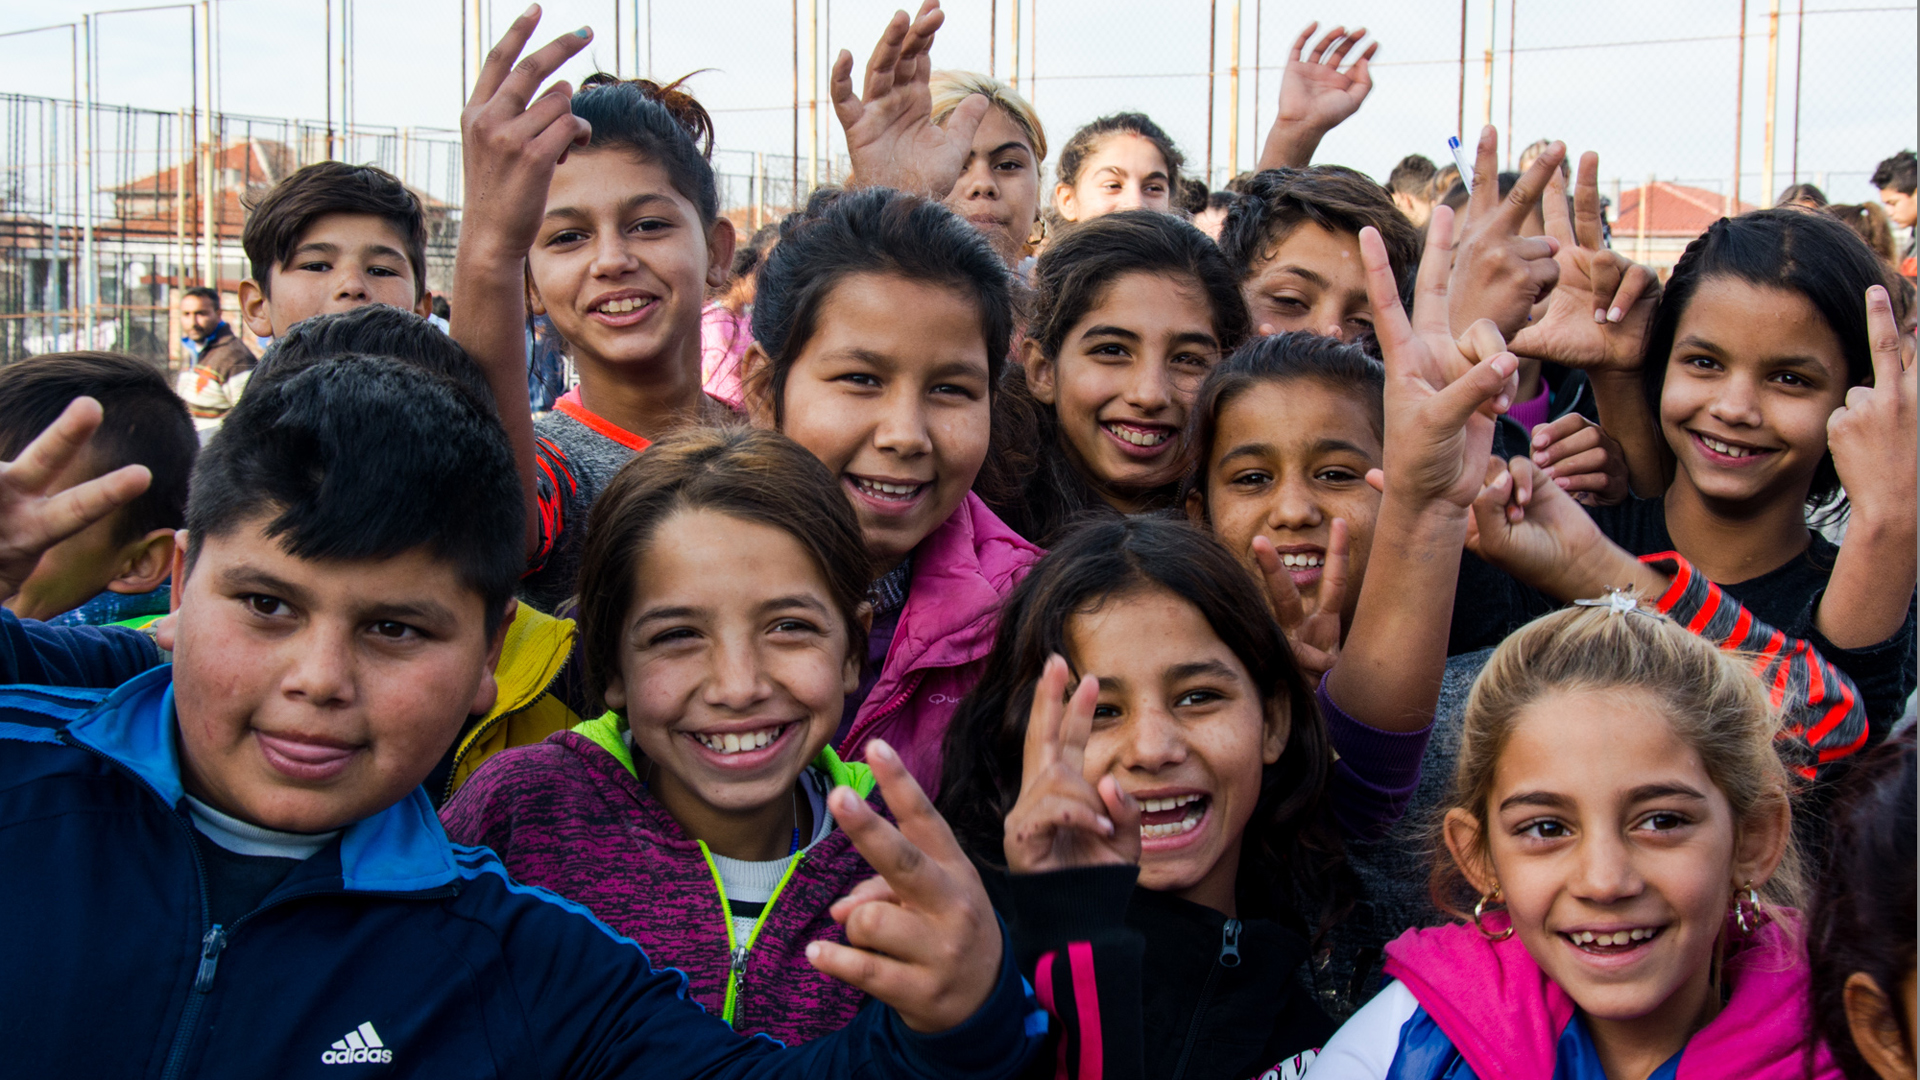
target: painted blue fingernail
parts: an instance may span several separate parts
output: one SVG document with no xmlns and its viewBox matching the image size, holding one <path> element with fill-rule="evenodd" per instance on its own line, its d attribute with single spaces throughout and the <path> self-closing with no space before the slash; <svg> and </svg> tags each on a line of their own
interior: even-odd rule
<svg viewBox="0 0 1920 1080">
<path fill-rule="evenodd" d="M 574 36 L 584 39 L 589 39 L 592 35 L 590 27 L 584 26 L 574 31 Z"/>
</svg>

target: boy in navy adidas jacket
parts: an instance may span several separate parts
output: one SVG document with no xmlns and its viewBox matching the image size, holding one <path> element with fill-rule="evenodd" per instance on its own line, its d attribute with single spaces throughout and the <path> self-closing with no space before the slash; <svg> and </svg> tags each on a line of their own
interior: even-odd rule
<svg viewBox="0 0 1920 1080">
<path fill-rule="evenodd" d="M 7 1074 L 103 1077 L 388 1075 L 556 1077 L 1012 1077 L 1044 1027 L 1005 952 L 1001 927 L 952 836 L 891 752 L 870 755 L 898 829 L 841 790 L 829 805 L 881 876 L 835 906 L 852 944 L 811 949 L 813 963 L 877 998 L 844 1030 L 796 1049 L 740 1036 L 687 1000 L 679 973 L 652 970 L 639 950 L 574 905 L 510 881 L 491 852 L 449 844 L 420 785 L 468 714 L 487 711 L 495 692 L 491 673 L 521 562 L 524 522 L 511 453 L 498 423 L 442 378 L 390 360 L 357 357 L 314 368 L 243 398 L 199 459 L 188 508 L 189 542 L 179 558 L 174 660 L 108 691 L 18 686 L 0 688 L 0 1020 Z M 11 591 L 41 548 L 137 494 L 146 480 L 134 466 L 43 499 L 42 492 L 98 422 L 98 405 L 82 398 L 14 463 L 0 463 L 0 597 Z"/>
</svg>

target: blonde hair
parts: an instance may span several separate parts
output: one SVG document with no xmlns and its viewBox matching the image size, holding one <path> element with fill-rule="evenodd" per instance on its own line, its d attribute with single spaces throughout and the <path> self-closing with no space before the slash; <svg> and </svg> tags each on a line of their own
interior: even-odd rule
<svg viewBox="0 0 1920 1080">
<path fill-rule="evenodd" d="M 1035 156 L 1035 168 L 1046 159 L 1047 145 L 1043 128 L 1034 107 L 1005 81 L 981 73 L 955 70 L 943 70 L 931 72 L 932 122 L 942 125 L 966 98 L 976 94 L 986 97 L 992 105 L 1001 109 L 1009 115 L 1027 138 Z"/>
<path fill-rule="evenodd" d="M 1681 739 L 1698 753 L 1711 780 L 1727 797 L 1737 830 L 1775 814 L 1789 800 L 1789 777 L 1772 744 L 1780 719 L 1767 690 L 1741 654 L 1727 652 L 1672 621 L 1643 612 L 1614 614 L 1605 607 L 1570 607 L 1535 620 L 1508 637 L 1491 655 L 1469 693 L 1449 808 L 1463 809 L 1481 824 L 1476 845 L 1484 857 L 1495 768 L 1521 712 L 1554 693 L 1607 690 L 1639 691 L 1655 699 Z M 1472 894 L 1463 872 L 1441 847 L 1430 886 L 1437 906 L 1463 920 Z M 1797 857 L 1789 836 L 1786 856 L 1760 893 L 1771 903 L 1796 907 L 1800 889 Z"/>
</svg>

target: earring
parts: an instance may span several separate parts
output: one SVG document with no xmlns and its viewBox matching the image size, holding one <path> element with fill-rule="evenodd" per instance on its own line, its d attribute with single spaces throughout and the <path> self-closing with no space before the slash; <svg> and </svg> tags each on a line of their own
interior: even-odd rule
<svg viewBox="0 0 1920 1080">
<path fill-rule="evenodd" d="M 1760 899 L 1750 879 L 1735 893 L 1732 910 L 1735 923 L 1742 934 L 1751 935 L 1764 924 L 1765 917 L 1760 907 Z"/>
<path fill-rule="evenodd" d="M 1491 892 L 1482 894 L 1475 904 L 1472 914 L 1475 927 L 1486 940 L 1497 943 L 1505 940 L 1512 936 L 1514 929 L 1511 924 L 1504 930 L 1497 934 L 1489 932 L 1483 921 L 1486 906 L 1490 903 L 1500 903 L 1502 898 L 1500 887 L 1496 884 Z"/>
</svg>

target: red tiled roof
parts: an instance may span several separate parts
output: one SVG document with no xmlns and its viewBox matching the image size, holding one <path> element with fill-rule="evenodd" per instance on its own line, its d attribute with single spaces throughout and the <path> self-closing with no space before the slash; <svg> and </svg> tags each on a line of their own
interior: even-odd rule
<svg viewBox="0 0 1920 1080">
<path fill-rule="evenodd" d="M 1612 228 L 1615 236 L 1640 236 L 1640 206 L 1642 198 L 1646 198 L 1646 236 L 1689 238 L 1700 235 L 1718 219 L 1728 215 L 1727 198 L 1719 193 L 1669 182 L 1656 181 L 1649 187 L 1640 187 L 1622 192 L 1618 206 L 1612 210 Z M 1755 205 L 1742 201 L 1734 211 L 1735 215 L 1757 209 Z"/>
</svg>

